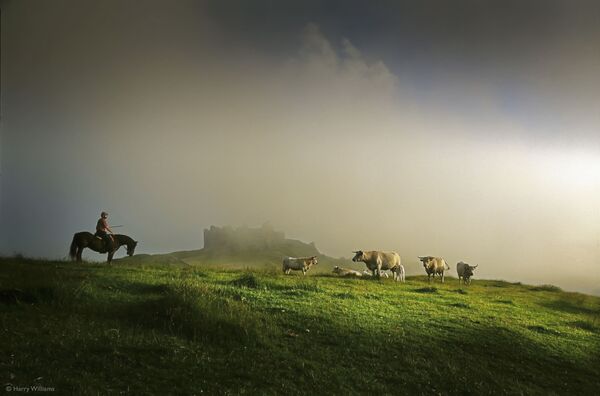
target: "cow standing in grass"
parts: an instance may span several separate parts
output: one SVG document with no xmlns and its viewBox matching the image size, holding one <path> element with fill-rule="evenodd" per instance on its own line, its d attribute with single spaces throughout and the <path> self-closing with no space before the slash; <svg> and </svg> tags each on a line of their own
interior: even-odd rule
<svg viewBox="0 0 600 396">
<path fill-rule="evenodd" d="M 318 265 L 317 256 L 313 256 L 311 257 L 300 258 L 286 257 L 283 260 L 283 272 L 286 274 L 290 274 L 291 270 L 301 270 L 305 276 L 306 272 L 314 265 Z"/>
<path fill-rule="evenodd" d="M 444 272 L 450 268 L 443 258 L 438 257 L 426 256 L 418 256 L 419 260 L 423 263 L 424 268 L 428 276 L 428 281 L 431 282 L 431 276 L 435 277 L 436 274 L 441 276 L 441 282 L 444 283 Z"/>
<path fill-rule="evenodd" d="M 395 252 L 369 251 L 354 251 L 355 255 L 351 261 L 358 262 L 364 262 L 368 269 L 372 271 L 374 276 L 380 278 L 383 270 L 391 270 L 395 281 L 404 281 L 404 269 L 401 263 L 400 256 Z"/>
<path fill-rule="evenodd" d="M 479 265 L 472 266 L 468 264 L 461 261 L 457 263 L 457 272 L 459 280 L 459 286 L 462 278 L 463 285 L 464 284 L 469 285 L 471 282 L 471 276 L 473 276 L 473 270 Z"/>
</svg>

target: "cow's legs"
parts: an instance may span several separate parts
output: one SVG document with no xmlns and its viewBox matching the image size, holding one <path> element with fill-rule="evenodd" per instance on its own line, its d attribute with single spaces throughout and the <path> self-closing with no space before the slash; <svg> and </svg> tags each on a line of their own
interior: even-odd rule
<svg viewBox="0 0 600 396">
<path fill-rule="evenodd" d="M 441 275 L 441 283 L 444 283 L 444 272 L 442 272 Z"/>
</svg>

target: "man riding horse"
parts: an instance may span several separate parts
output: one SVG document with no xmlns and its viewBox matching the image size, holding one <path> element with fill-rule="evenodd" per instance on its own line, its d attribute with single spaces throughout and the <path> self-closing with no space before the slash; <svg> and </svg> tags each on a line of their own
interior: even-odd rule
<svg viewBox="0 0 600 396">
<path fill-rule="evenodd" d="M 114 234 L 108 223 L 108 212 L 102 211 L 100 219 L 97 221 L 96 230 L 95 236 L 101 237 L 104 242 L 106 247 L 106 251 L 109 252 L 113 250 L 113 239 L 112 234 Z"/>
<path fill-rule="evenodd" d="M 126 235 L 118 234 L 114 234 L 108 223 L 108 213 L 103 211 L 100 218 L 97 222 L 95 235 L 86 231 L 75 233 L 69 251 L 69 255 L 73 260 L 82 261 L 82 253 L 85 248 L 88 248 L 99 253 L 108 253 L 107 261 L 110 263 L 115 253 L 121 246 L 125 245 L 127 249 L 126 255 L 133 256 L 138 242 Z"/>
</svg>

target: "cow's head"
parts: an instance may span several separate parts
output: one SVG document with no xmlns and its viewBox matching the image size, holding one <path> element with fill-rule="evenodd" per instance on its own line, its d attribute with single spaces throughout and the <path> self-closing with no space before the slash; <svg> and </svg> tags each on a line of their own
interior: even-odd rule
<svg viewBox="0 0 600 396">
<path fill-rule="evenodd" d="M 339 266 L 335 266 L 332 272 L 335 273 L 339 273 L 341 270 Z"/>
<path fill-rule="evenodd" d="M 466 265 L 463 270 L 463 277 L 468 279 L 469 278 L 472 276 L 473 276 L 473 269 L 476 267 L 472 267 L 468 265 Z"/>
<path fill-rule="evenodd" d="M 310 264 L 313 265 L 319 264 L 318 263 L 317 256 L 311 256 L 309 259 Z"/>
<path fill-rule="evenodd" d="M 359 262 L 364 260 L 365 259 L 364 254 L 365 253 L 361 250 L 357 251 L 354 251 L 355 255 L 352 259 L 353 262 Z"/>
<path fill-rule="evenodd" d="M 473 270 L 479 265 L 471 266 L 467 264 L 465 266 L 465 275 L 466 277 L 470 277 L 473 276 Z"/>
<path fill-rule="evenodd" d="M 432 257 L 430 256 L 418 256 L 419 259 L 422 263 L 424 267 L 427 267 L 429 262 L 431 261 Z"/>
</svg>

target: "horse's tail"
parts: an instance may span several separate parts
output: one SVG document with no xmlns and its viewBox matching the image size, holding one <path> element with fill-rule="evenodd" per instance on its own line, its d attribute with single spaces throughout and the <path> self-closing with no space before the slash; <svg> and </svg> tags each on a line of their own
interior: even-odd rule
<svg viewBox="0 0 600 396">
<path fill-rule="evenodd" d="M 71 259 L 74 260 L 76 259 L 77 248 L 76 239 L 76 235 L 77 235 L 76 233 L 73 237 L 72 244 L 71 242 L 69 253 Z"/>
</svg>

